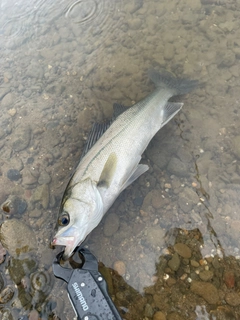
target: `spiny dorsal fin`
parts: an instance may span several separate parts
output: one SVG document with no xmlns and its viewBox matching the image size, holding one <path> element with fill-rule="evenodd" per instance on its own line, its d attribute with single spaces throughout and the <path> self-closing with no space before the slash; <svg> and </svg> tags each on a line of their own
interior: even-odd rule
<svg viewBox="0 0 240 320">
<path fill-rule="evenodd" d="M 103 123 L 94 123 L 94 125 L 92 127 L 82 153 L 82 157 L 86 155 L 86 154 L 92 147 L 96 142 L 104 133 L 109 127 L 111 125 L 112 121 L 113 120 L 108 120 L 110 121 L 106 121 Z"/>
<path fill-rule="evenodd" d="M 117 164 L 117 156 L 115 152 L 112 152 L 109 156 L 105 164 L 99 179 L 97 186 L 99 187 L 103 187 L 108 188 L 111 184 L 112 180 L 116 170 Z"/>
<path fill-rule="evenodd" d="M 113 106 L 113 118 L 114 120 L 121 114 L 129 108 L 130 107 L 127 107 L 123 105 L 118 103 L 114 103 Z"/>
</svg>

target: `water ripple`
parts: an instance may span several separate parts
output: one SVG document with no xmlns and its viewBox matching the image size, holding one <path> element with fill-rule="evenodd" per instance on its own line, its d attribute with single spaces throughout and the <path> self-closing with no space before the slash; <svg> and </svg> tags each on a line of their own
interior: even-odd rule
<svg viewBox="0 0 240 320">
<path fill-rule="evenodd" d="M 8 40 L 9 39 L 23 37 L 22 41 L 25 42 L 30 39 L 36 39 L 45 25 L 51 25 L 55 21 L 60 21 L 60 25 L 64 25 L 64 19 L 65 23 L 68 28 L 73 28 L 75 36 L 86 33 L 93 36 L 101 34 L 104 39 L 116 28 L 119 20 L 119 16 L 122 0 L 61 0 L 57 1 L 47 0 L 35 0 L 34 2 L 29 0 L 20 0 L 16 2 L 12 0 L 4 0 L 0 2 L 0 37 Z"/>
</svg>

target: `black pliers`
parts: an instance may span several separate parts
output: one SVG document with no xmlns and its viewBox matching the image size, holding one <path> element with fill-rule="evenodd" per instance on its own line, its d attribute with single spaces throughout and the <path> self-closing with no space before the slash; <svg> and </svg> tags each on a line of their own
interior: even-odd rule
<svg viewBox="0 0 240 320">
<path fill-rule="evenodd" d="M 79 320 L 122 320 L 113 302 L 108 294 L 106 281 L 98 270 L 98 263 L 95 257 L 88 249 L 82 248 L 78 248 L 78 251 L 85 261 L 82 267 L 75 269 L 65 268 L 60 265 L 60 262 L 63 252 L 59 253 L 56 257 L 53 263 L 53 272 L 56 277 L 61 279 L 68 283 L 67 288 L 69 298 Z"/>
</svg>

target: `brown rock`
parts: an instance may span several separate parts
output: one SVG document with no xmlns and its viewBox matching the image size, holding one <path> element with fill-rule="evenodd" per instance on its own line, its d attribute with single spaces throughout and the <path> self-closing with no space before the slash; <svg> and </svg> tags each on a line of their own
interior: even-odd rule
<svg viewBox="0 0 240 320">
<path fill-rule="evenodd" d="M 115 261 L 114 266 L 113 264 L 113 269 L 117 271 L 120 276 L 121 276 L 125 275 L 126 271 L 126 267 L 124 262 L 119 260 L 120 261 Z"/>
<path fill-rule="evenodd" d="M 231 306 L 237 307 L 236 306 L 240 305 L 240 295 L 236 292 L 228 292 L 227 294 L 226 292 L 225 298 L 226 302 Z"/>
<path fill-rule="evenodd" d="M 218 291 L 216 287 L 212 284 L 207 282 L 193 281 L 192 281 L 190 289 L 193 292 L 197 294 L 207 301 L 210 304 L 215 304 L 218 302 L 219 298 Z"/>
<path fill-rule="evenodd" d="M 190 248 L 186 245 L 182 243 L 176 243 L 174 246 L 174 250 L 182 257 L 188 259 L 190 258 L 192 253 Z"/>
<path fill-rule="evenodd" d="M 166 320 L 166 316 L 164 315 L 165 314 L 160 311 L 158 311 L 154 314 L 153 319 L 154 320 Z"/>
</svg>

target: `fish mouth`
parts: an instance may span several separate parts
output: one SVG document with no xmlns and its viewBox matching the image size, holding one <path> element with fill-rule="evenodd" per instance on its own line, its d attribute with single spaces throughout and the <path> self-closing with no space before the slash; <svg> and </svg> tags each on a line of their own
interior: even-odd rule
<svg viewBox="0 0 240 320">
<path fill-rule="evenodd" d="M 63 232 L 58 232 L 53 239 L 51 243 L 54 246 L 65 246 L 64 252 L 62 258 L 64 259 L 62 260 L 67 260 L 72 254 L 76 247 L 82 242 L 77 229 L 73 227 L 66 230 Z"/>
<path fill-rule="evenodd" d="M 51 244 L 55 246 L 56 245 L 65 246 L 64 252 L 62 258 L 63 260 L 67 260 L 72 254 L 75 249 L 78 245 L 80 243 L 82 243 L 79 240 L 72 236 L 73 237 L 57 237 L 53 238 L 52 242 Z"/>
</svg>

